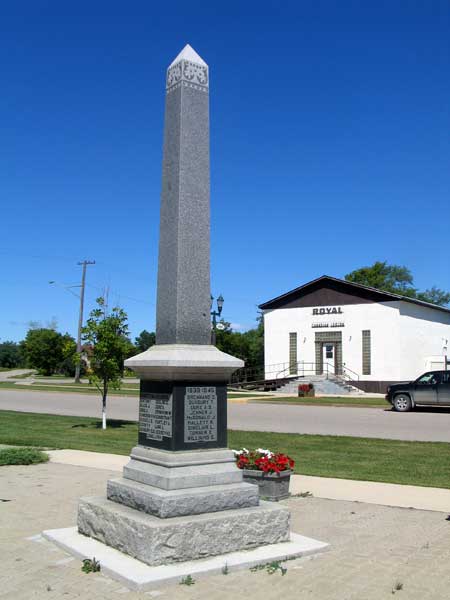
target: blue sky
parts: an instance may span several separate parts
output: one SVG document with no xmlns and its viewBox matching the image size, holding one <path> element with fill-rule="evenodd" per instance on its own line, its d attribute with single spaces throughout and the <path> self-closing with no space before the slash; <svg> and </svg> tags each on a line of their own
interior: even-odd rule
<svg viewBox="0 0 450 600">
<path fill-rule="evenodd" d="M 71 286 L 80 281 L 79 259 L 95 259 L 98 263 L 88 269 L 86 311 L 107 285 L 112 303 L 119 303 L 128 311 L 132 336 L 154 327 L 165 69 L 187 42 L 211 65 L 212 291 L 225 297 L 224 318 L 246 329 L 254 325 L 258 304 L 325 273 L 337 277 L 380 259 L 410 267 L 418 286 L 450 288 L 449 221 L 450 173 L 450 5 L 444 0 L 255 2 L 128 2 L 19 0 L 0 6 L 0 134 L 1 265 L 0 340 L 24 338 L 30 319 L 45 324 L 55 317 L 60 330 L 76 334 L 78 299 L 48 280 Z"/>
</svg>

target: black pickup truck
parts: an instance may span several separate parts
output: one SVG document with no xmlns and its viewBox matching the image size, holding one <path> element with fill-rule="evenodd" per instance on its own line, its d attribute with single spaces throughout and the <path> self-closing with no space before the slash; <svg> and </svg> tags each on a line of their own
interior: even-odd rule
<svg viewBox="0 0 450 600">
<path fill-rule="evenodd" d="M 431 371 L 423 374 L 417 379 L 413 381 L 402 383 L 398 383 L 388 386 L 385 398 L 393 407 L 396 411 L 403 412 L 409 411 L 418 405 L 450 406 L 450 370 L 445 371 Z"/>
</svg>

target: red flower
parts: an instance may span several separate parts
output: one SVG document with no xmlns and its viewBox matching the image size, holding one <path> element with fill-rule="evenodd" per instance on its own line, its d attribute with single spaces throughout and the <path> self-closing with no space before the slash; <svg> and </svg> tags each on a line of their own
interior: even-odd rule
<svg viewBox="0 0 450 600">
<path fill-rule="evenodd" d="M 256 451 L 241 451 L 236 457 L 238 468 L 243 469 L 258 470 L 267 473 L 280 473 L 280 472 L 293 469 L 295 465 L 294 460 L 289 456 L 282 453 L 267 453 L 267 451 Z"/>
</svg>

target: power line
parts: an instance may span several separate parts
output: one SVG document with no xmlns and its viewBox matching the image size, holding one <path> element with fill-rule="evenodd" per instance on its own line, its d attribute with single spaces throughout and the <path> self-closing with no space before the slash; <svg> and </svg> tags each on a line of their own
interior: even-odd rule
<svg viewBox="0 0 450 600">
<path fill-rule="evenodd" d="M 108 286 L 109 292 L 117 297 L 121 299 L 124 298 L 138 303 L 147 304 L 151 306 L 155 306 L 154 302 L 147 300 L 139 299 L 122 294 L 120 291 L 113 287 Z M 103 293 L 106 287 L 101 287 L 91 284 L 86 284 L 87 288 L 92 288 L 98 290 Z"/>
</svg>

